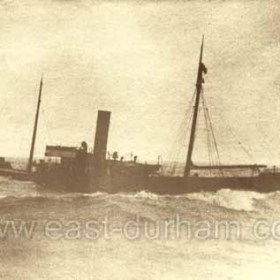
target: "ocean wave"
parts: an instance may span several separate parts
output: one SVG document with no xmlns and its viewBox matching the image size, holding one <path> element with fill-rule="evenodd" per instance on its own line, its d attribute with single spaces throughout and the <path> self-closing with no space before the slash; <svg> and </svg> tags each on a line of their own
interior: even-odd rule
<svg viewBox="0 0 280 280">
<path fill-rule="evenodd" d="M 142 191 L 135 193 L 124 193 L 110 194 L 103 192 L 97 192 L 89 194 L 81 193 L 42 193 L 38 192 L 25 194 L 23 193 L 12 193 L 0 195 L 0 199 L 12 198 L 15 199 L 46 199 L 70 201 L 74 201 L 78 199 L 89 198 L 98 198 L 102 197 L 108 199 L 112 198 L 116 200 L 119 198 L 125 198 L 140 201 L 152 201 L 165 200 L 166 198 L 173 199 L 187 199 L 190 201 L 200 201 L 217 206 L 233 210 L 244 211 L 256 211 L 256 201 L 265 201 L 266 199 L 273 200 L 280 200 L 280 192 L 278 193 L 263 194 L 254 192 L 242 191 L 235 191 L 227 189 L 223 189 L 216 192 L 202 192 L 187 194 L 173 196 L 169 195 L 159 195 L 146 191 Z"/>
<path fill-rule="evenodd" d="M 253 211 L 257 210 L 256 207 L 256 200 L 262 200 L 266 199 L 268 195 L 266 194 L 249 191 L 240 191 L 227 189 L 223 189 L 216 192 L 203 192 L 188 194 L 186 196 L 191 199 L 204 201 L 215 205 L 229 209 L 243 211 Z"/>
<path fill-rule="evenodd" d="M 20 193 L 14 193 L 4 194 L 0 195 L 0 200 L 5 199 L 43 199 L 62 200 L 68 200 L 70 201 L 81 198 L 91 198 L 109 195 L 107 193 L 99 192 L 94 193 L 90 194 L 80 193 L 41 193 L 37 192 L 35 193 L 30 193 L 26 194 Z"/>
<path fill-rule="evenodd" d="M 151 192 L 145 191 L 141 191 L 133 194 L 130 194 L 130 196 L 136 199 L 143 199 L 158 200 L 159 197 L 160 196 Z M 125 196 L 124 194 L 123 196 Z"/>
<path fill-rule="evenodd" d="M 141 191 L 134 194 L 118 194 L 119 196 L 147 200 L 157 200 L 166 198 L 173 199 L 187 199 L 191 201 L 197 200 L 201 201 L 217 206 L 233 210 L 244 211 L 256 211 L 256 202 L 260 200 L 264 200 L 268 198 L 274 199 L 279 198 L 280 201 L 280 192 L 265 194 L 256 192 L 246 191 L 240 191 L 227 189 L 223 189 L 216 192 L 206 192 L 188 193 L 180 195 L 159 195 L 149 192 L 145 191 Z"/>
<path fill-rule="evenodd" d="M 121 199 L 126 199 L 131 202 L 135 201 L 144 202 L 152 205 L 154 204 L 158 206 L 162 205 L 165 207 L 172 207 L 177 204 L 185 210 L 190 202 L 200 201 L 205 203 L 202 205 L 201 203 L 194 207 L 204 207 L 205 204 L 211 205 L 237 211 L 261 211 L 274 210 L 278 212 L 280 200 L 280 191 L 265 194 L 251 191 L 241 191 L 227 189 L 223 189 L 216 192 L 207 192 L 187 193 L 180 195 L 159 195 L 145 190 L 133 193 L 119 193 L 111 194 L 99 191 L 94 193 L 72 193 L 53 191 L 48 190 L 33 183 L 27 182 L 18 182 L 5 178 L 0 178 L 0 200 L 7 199 L 47 199 L 69 201 L 69 202 L 81 199 L 95 199 L 91 202 L 93 203 L 98 200 L 105 200 L 108 202 L 117 203 Z"/>
</svg>

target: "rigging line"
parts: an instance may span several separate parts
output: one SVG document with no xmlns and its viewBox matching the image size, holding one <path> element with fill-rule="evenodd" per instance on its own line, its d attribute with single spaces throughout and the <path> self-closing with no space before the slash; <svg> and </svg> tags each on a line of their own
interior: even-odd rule
<svg viewBox="0 0 280 280">
<path fill-rule="evenodd" d="M 205 116 L 207 124 L 207 130 L 209 142 L 209 150 L 211 162 L 210 165 L 215 165 L 215 160 L 214 156 L 215 148 L 213 143 L 213 139 L 211 137 L 211 130 L 209 122 L 207 115 L 207 112 L 205 107 L 204 113 L 205 111 Z"/>
<path fill-rule="evenodd" d="M 182 143 L 185 139 L 186 135 L 185 136 L 186 133 L 189 129 L 190 124 L 192 115 L 192 109 L 196 91 L 194 91 L 192 98 L 189 103 L 186 110 L 185 111 L 183 121 L 182 121 L 176 134 L 177 135 L 171 147 L 170 153 L 168 158 L 170 159 L 168 166 L 171 168 L 174 168 L 174 164 L 176 167 L 177 163 L 176 164 L 177 157 L 177 153 L 179 153 L 182 149 Z M 186 122 L 185 124 L 186 118 L 188 121 L 187 125 L 187 129 L 185 132 Z M 176 149 L 173 148 L 175 147 Z"/>
<path fill-rule="evenodd" d="M 186 126 L 186 122 L 185 124 L 186 119 L 190 121 L 192 111 L 192 107 L 195 94 L 195 91 L 192 98 L 192 99 L 189 104 L 187 108 L 184 113 L 184 117 L 182 121 L 176 134 L 177 135 L 179 135 L 181 137 L 185 137 L 184 133 L 185 135 L 184 129 Z M 176 137 L 175 142 L 177 139 Z M 181 140 L 180 138 L 179 140 Z"/>
<path fill-rule="evenodd" d="M 204 120 L 205 125 L 206 129 L 207 146 L 207 150 L 208 156 L 209 166 L 211 166 L 215 163 L 215 159 L 213 157 L 214 152 L 213 151 L 213 145 L 211 137 L 209 124 L 207 116 L 205 102 L 204 103 L 202 98 L 202 104 Z M 208 170 L 210 176 L 212 176 L 213 172 L 213 170 L 211 169 Z"/>
<path fill-rule="evenodd" d="M 252 162 L 253 163 L 255 163 L 255 159 L 253 157 L 250 153 L 249 151 L 238 138 L 234 132 L 229 125 L 228 127 L 227 125 L 228 129 L 235 139 L 236 141 L 243 151 Z"/>
<path fill-rule="evenodd" d="M 207 133 L 207 137 L 208 143 L 207 141 L 210 157 L 210 164 L 211 166 L 213 162 L 212 155 L 212 141 L 210 132 L 210 128 L 209 121 L 207 115 L 206 107 L 204 98 L 203 97 L 203 93 L 202 95 L 202 102 L 204 114 L 206 127 Z"/>
<path fill-rule="evenodd" d="M 193 116 L 193 105 L 196 93 L 196 89 L 193 94 L 192 99 L 190 103 L 190 105 L 188 109 L 188 115 L 187 120 L 188 120 L 185 132 L 184 130 L 185 129 L 179 130 L 183 132 L 184 132 L 183 135 L 183 141 L 185 142 L 186 136 L 190 130 L 191 121 Z M 182 150 L 185 146 L 185 144 L 183 145 L 178 145 L 179 147 L 179 149 L 180 155 Z M 176 160 L 175 167 L 176 168 L 178 163 Z"/>
<path fill-rule="evenodd" d="M 190 126 L 192 118 L 193 112 L 193 105 L 196 92 L 195 90 L 194 92 L 191 101 L 189 104 L 188 108 L 183 121 L 182 125 L 179 130 L 180 133 L 181 131 L 179 142 L 178 144 L 176 153 L 174 155 L 173 169 L 173 173 L 178 172 L 182 173 L 183 171 L 182 166 L 183 168 L 183 164 L 179 164 L 180 161 L 181 163 L 183 152 L 181 151 L 185 151 L 186 144 L 185 143 L 186 139 L 186 135 L 188 134 L 190 130 Z M 187 125 L 186 124 L 186 120 L 188 120 Z"/>
<path fill-rule="evenodd" d="M 209 113 L 208 109 L 206 109 L 206 110 L 209 120 L 211 131 L 213 141 L 217 159 L 217 165 L 221 165 L 220 155 L 219 154 L 218 147 L 214 132 L 212 124 Z M 222 169 L 218 169 L 218 170 L 223 177 L 224 174 Z"/>
<path fill-rule="evenodd" d="M 271 145 L 268 145 L 268 143 L 266 139 L 268 138 L 266 137 L 264 137 L 260 142 L 260 143 L 264 150 L 268 151 L 269 155 L 269 156 L 273 158 L 275 155 L 276 154 L 271 151 Z M 266 135 L 266 133 L 264 133 L 263 128 L 260 126 L 258 126 L 258 128 L 261 133 L 261 135 Z"/>
<path fill-rule="evenodd" d="M 221 162 L 218 147 L 212 123 L 208 108 L 207 107 L 206 100 L 204 94 L 202 94 L 203 105 L 205 109 L 208 121 L 209 122 L 210 132 L 211 133 L 214 146 L 214 150 L 216 154 L 217 160 L 217 165 L 221 165 Z M 224 176 L 224 173 L 222 169 L 218 169 L 221 175 Z"/>
<path fill-rule="evenodd" d="M 235 140 L 240 147 L 246 155 L 250 160 L 251 161 L 253 162 L 251 163 L 255 163 L 255 159 L 254 158 L 250 152 L 249 149 L 246 148 L 234 132 L 231 127 L 232 126 L 227 125 L 225 118 L 224 121 L 226 124 L 226 126 L 228 130 L 235 139 Z"/>
<path fill-rule="evenodd" d="M 183 140 L 186 136 L 185 134 L 188 132 L 189 128 L 189 125 L 191 121 L 192 117 L 193 107 L 194 100 L 196 92 L 196 89 L 193 94 L 192 98 L 188 105 L 186 112 L 185 110 L 184 118 L 179 129 L 179 132 L 182 139 L 179 140 Z M 186 120 L 188 121 L 186 127 Z M 184 129 L 187 128 L 186 130 Z"/>
<path fill-rule="evenodd" d="M 206 128 L 207 145 L 208 159 L 209 165 L 211 166 L 212 164 L 211 151 L 209 130 L 207 118 L 206 113 L 204 106 L 203 105 L 203 110 L 204 120 Z M 210 175 L 212 174 L 212 170 L 210 168 Z"/>
<path fill-rule="evenodd" d="M 211 159 L 211 141 L 209 131 L 209 126 L 207 118 L 206 109 L 205 111 L 204 101 L 203 104 L 203 108 L 204 118 L 205 122 L 207 139 L 208 150 L 210 161 Z M 210 165 L 212 162 L 209 161 Z"/>
<path fill-rule="evenodd" d="M 214 148 L 215 150 L 213 143 L 213 139 L 212 141 L 210 130 L 211 132 L 209 121 L 207 115 L 207 113 L 205 103 L 203 99 L 202 100 L 204 111 L 206 125 L 207 129 L 208 145 L 209 152 L 210 156 L 210 166 L 215 164 L 215 159 L 213 158 L 214 152 Z"/>
<path fill-rule="evenodd" d="M 180 155 L 183 148 L 181 139 L 182 140 L 186 139 L 185 138 L 185 133 L 180 135 L 181 136 L 179 142 L 175 144 L 176 149 L 177 148 L 175 153 L 173 154 L 173 158 L 171 163 L 173 171 L 174 172 L 175 172 L 178 164 L 178 156 L 180 152 Z M 188 132 L 190 128 L 191 118 L 191 113 L 188 119 L 187 128 L 186 132 L 187 131 Z M 183 129 L 185 126 L 184 124 Z M 185 122 L 182 123 L 185 124 Z M 179 130 L 182 131 L 182 129 Z M 183 135 L 184 137 L 184 138 L 182 137 Z"/>
<path fill-rule="evenodd" d="M 215 147 L 215 148 L 217 155 L 219 163 L 220 165 L 220 158 L 219 154 L 218 147 L 216 139 L 214 132 L 213 126 L 212 123 L 210 116 L 209 111 L 207 107 L 204 95 L 203 96 L 203 101 L 205 105 L 206 113 L 209 121 L 210 129 L 213 139 Z"/>
</svg>

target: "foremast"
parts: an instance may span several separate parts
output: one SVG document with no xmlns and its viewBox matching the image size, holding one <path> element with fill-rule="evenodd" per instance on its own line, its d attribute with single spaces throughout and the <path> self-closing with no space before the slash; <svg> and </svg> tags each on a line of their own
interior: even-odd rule
<svg viewBox="0 0 280 280">
<path fill-rule="evenodd" d="M 191 131 L 189 141 L 187 157 L 184 174 L 184 177 L 189 177 L 190 175 L 191 168 L 192 164 L 192 156 L 194 145 L 197 122 L 197 121 L 199 106 L 202 87 L 203 82 L 204 84 L 203 74 L 207 74 L 207 70 L 205 66 L 202 61 L 203 57 L 204 36 L 203 36 L 201 45 L 200 58 L 199 57 L 198 71 L 196 85 L 196 95 L 195 100 L 194 111 L 192 121 Z"/>
<path fill-rule="evenodd" d="M 39 93 L 38 95 L 37 108 L 36 112 L 34 125 L 32 139 L 31 147 L 30 152 L 29 159 L 27 167 L 27 172 L 29 172 L 29 174 L 32 170 L 32 166 L 33 162 L 34 152 L 36 140 L 37 130 L 39 117 L 41 100 L 43 84 L 43 75 L 42 75 L 40 83 Z"/>
</svg>

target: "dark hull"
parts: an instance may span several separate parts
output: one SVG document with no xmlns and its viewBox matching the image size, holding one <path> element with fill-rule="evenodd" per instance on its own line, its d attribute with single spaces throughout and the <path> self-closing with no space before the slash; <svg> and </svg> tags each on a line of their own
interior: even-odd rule
<svg viewBox="0 0 280 280">
<path fill-rule="evenodd" d="M 280 174 L 261 174 L 256 177 L 223 177 L 225 178 L 218 177 L 214 178 L 204 177 L 191 177 L 187 178 L 177 177 L 178 178 L 159 177 L 149 178 L 149 185 L 144 189 L 159 194 L 168 194 L 173 195 L 185 193 L 191 193 L 203 191 L 216 191 L 222 189 L 227 189 L 247 191 L 253 191 L 266 193 L 275 191 L 280 190 Z"/>
<path fill-rule="evenodd" d="M 190 177 L 186 178 L 180 177 L 156 176 L 145 177 L 139 176 L 129 176 L 118 174 L 98 178 L 86 175 L 82 176 L 69 175 L 65 177 L 58 174 L 47 175 L 43 177 L 38 177 L 37 182 L 44 185 L 49 188 L 60 189 L 71 192 L 78 192 L 91 193 L 99 191 L 110 193 L 126 193 L 145 191 L 163 195 L 177 195 L 185 193 L 191 193 L 203 191 L 216 191 L 222 189 L 226 189 L 261 192 L 265 193 L 280 190 L 280 173 L 262 173 L 255 177 Z"/>
</svg>

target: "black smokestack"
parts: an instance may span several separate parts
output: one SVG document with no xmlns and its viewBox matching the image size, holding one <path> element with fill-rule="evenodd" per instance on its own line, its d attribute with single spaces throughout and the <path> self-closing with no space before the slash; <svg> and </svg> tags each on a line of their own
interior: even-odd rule
<svg viewBox="0 0 280 280">
<path fill-rule="evenodd" d="M 95 160 L 101 163 L 106 160 L 107 147 L 109 128 L 110 122 L 111 112 L 107 111 L 98 111 L 98 115 L 97 122 L 95 138 L 94 149 L 94 156 Z"/>
</svg>

